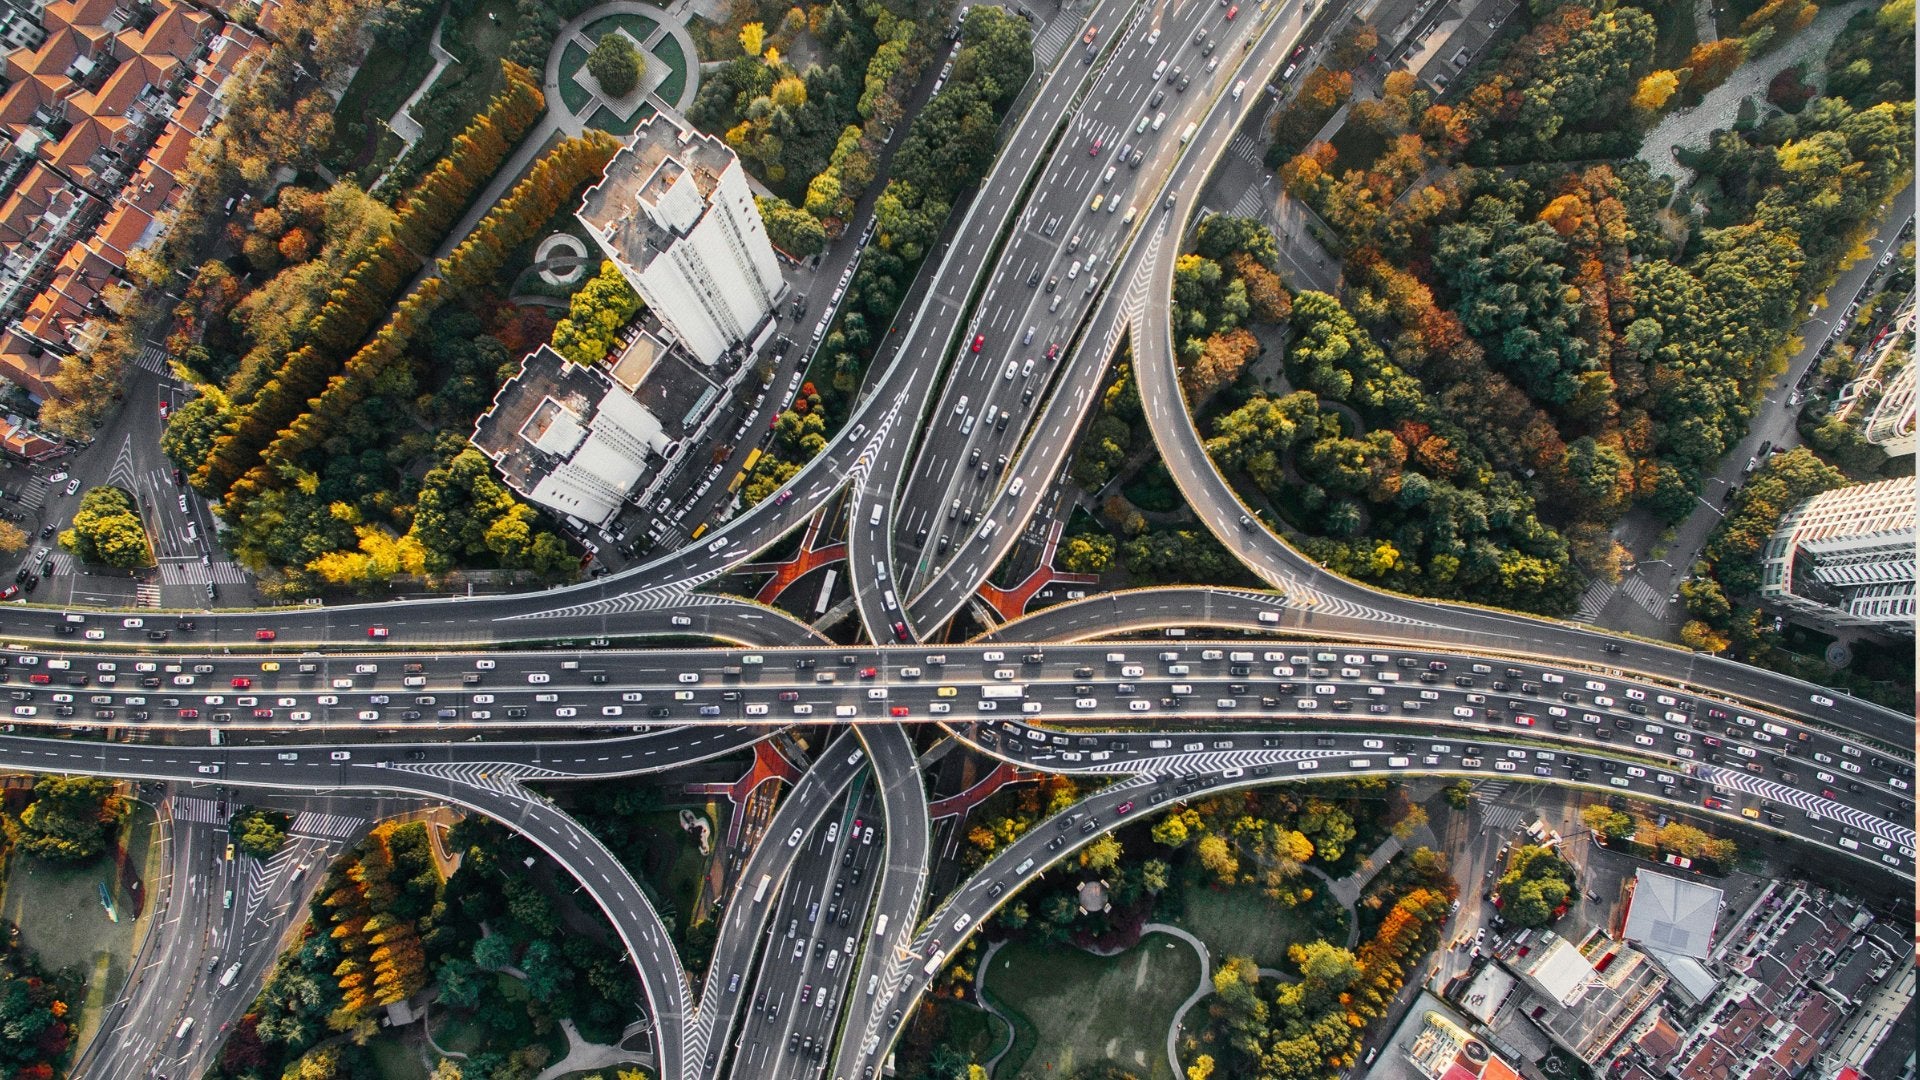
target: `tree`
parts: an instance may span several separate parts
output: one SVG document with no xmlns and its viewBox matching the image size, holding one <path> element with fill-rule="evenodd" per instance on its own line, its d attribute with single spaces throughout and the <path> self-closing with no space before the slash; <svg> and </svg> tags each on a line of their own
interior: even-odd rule
<svg viewBox="0 0 1920 1080">
<path fill-rule="evenodd" d="M 807 211 L 793 206 L 779 197 L 758 196 L 755 200 L 773 246 L 796 258 L 805 258 L 819 253 L 825 248 L 827 241 L 826 231 L 816 217 Z"/>
<path fill-rule="evenodd" d="M 1112 870 L 1118 863 L 1123 852 L 1119 840 L 1109 833 L 1101 836 L 1081 851 L 1080 857 L 1081 865 L 1091 870 Z"/>
<path fill-rule="evenodd" d="M 287 838 L 286 831 L 292 820 L 290 816 L 282 812 L 254 807 L 243 807 L 230 821 L 229 834 L 237 850 L 262 861 L 269 859 L 280 850 Z"/>
<path fill-rule="evenodd" d="M 1679 77 L 1674 71 L 1660 70 L 1649 74 L 1640 81 L 1631 100 L 1634 109 L 1648 116 L 1652 116 L 1662 111 L 1679 87 Z"/>
<path fill-rule="evenodd" d="M 594 77 L 609 98 L 624 98 L 635 89 L 643 70 L 643 60 L 628 37 L 623 32 L 615 31 L 604 34 L 586 60 L 586 68 Z"/>
<path fill-rule="evenodd" d="M 152 561 L 146 535 L 132 496 L 122 488 L 101 486 L 89 489 L 83 496 L 72 521 L 73 527 L 60 533 L 59 543 L 85 561 L 126 568 L 150 565 Z"/>
<path fill-rule="evenodd" d="M 1187 1080 L 1209 1080 L 1213 1074 L 1215 1065 L 1212 1055 L 1200 1054 L 1186 1070 Z"/>
<path fill-rule="evenodd" d="M 1102 533 L 1070 537 L 1059 551 L 1061 569 L 1074 573 L 1103 573 L 1111 567 L 1117 548 L 1115 539 Z"/>
<path fill-rule="evenodd" d="M 1634 826 L 1630 816 L 1601 803 L 1595 803 L 1584 807 L 1581 812 L 1583 824 L 1590 830 L 1605 837 L 1610 841 L 1621 839 L 1632 834 Z"/>
<path fill-rule="evenodd" d="M 117 794 L 115 782 L 102 777 L 74 776 L 42 776 L 33 787 L 33 801 L 21 812 L 19 823 L 21 851 L 43 858 L 71 862 L 84 861 L 105 852 L 132 807 Z"/>
<path fill-rule="evenodd" d="M 1696 619 L 1687 621 L 1680 630 L 1680 641 L 1690 648 L 1705 653 L 1716 654 L 1727 650 L 1731 643 L 1729 638 L 1706 623 Z"/>
<path fill-rule="evenodd" d="M 29 545 L 30 539 L 26 533 L 18 527 L 8 522 L 0 522 L 0 554 L 12 555 L 24 550 Z"/>
</svg>

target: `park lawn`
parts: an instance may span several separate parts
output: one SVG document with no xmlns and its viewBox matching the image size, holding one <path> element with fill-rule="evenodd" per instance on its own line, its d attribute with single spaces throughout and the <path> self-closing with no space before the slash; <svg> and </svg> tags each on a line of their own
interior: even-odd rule
<svg viewBox="0 0 1920 1080">
<path fill-rule="evenodd" d="M 1267 900 L 1250 887 L 1216 891 L 1195 878 L 1181 882 L 1183 910 L 1178 923 L 1206 943 L 1216 963 L 1228 956 L 1252 956 L 1260 966 L 1287 969 L 1287 950 L 1293 943 L 1305 943 L 1319 937 L 1308 912 Z"/>
<path fill-rule="evenodd" d="M 429 1074 L 421 1059 L 420 1049 L 416 1046 L 417 1036 L 409 1029 L 402 1031 L 389 1028 L 381 1030 L 365 1046 L 382 1080 L 425 1080 Z"/>
<path fill-rule="evenodd" d="M 450 142 L 506 84 L 500 61 L 507 55 L 520 20 L 512 0 L 485 0 L 466 17 L 443 28 L 442 43 L 459 62 L 447 66 L 411 113 L 422 126 L 422 134 L 413 151 L 425 162 L 435 161 L 444 153 Z"/>
<path fill-rule="evenodd" d="M 403 54 L 377 44 L 369 52 L 336 108 L 334 132 L 323 160 L 337 172 L 347 172 L 367 163 L 382 164 L 396 153 L 401 142 L 382 122 L 389 120 L 428 74 L 434 62 L 431 50 L 422 47 Z"/>
<path fill-rule="evenodd" d="M 577 43 L 569 42 L 563 50 L 560 66 L 560 91 L 563 102 L 571 113 L 578 114 L 592 98 L 591 92 L 575 77 L 583 71 L 588 52 Z"/>
<path fill-rule="evenodd" d="M 596 20 L 581 31 L 597 44 L 604 35 L 617 29 L 624 29 L 638 46 L 644 47 L 649 39 L 659 28 L 658 21 L 637 13 L 618 13 Z"/>
<path fill-rule="evenodd" d="M 660 99 L 675 107 L 679 107 L 679 100 L 685 89 L 689 75 L 688 61 L 676 38 L 670 35 L 661 39 L 652 50 L 653 55 L 668 64 L 670 72 L 666 79 L 660 83 L 655 92 Z"/>
<path fill-rule="evenodd" d="M 1693 3 L 1669 2 L 1648 7 L 1649 13 L 1655 18 L 1657 34 L 1653 62 L 1655 69 L 1676 70 L 1684 66 L 1686 58 L 1698 40 Z"/>
<path fill-rule="evenodd" d="M 1169 936 L 1153 934 L 1117 957 L 1098 957 L 1076 949 L 1017 942 L 996 953 L 985 983 L 992 1001 L 1032 1026 L 1035 1041 L 1030 1053 L 1017 1061 L 1019 1047 L 997 1070 L 999 1078 L 1061 1076 L 1106 1061 L 1146 1080 L 1173 1080 L 1165 1057 L 1166 1036 L 1179 1006 L 1197 987 L 1201 974 L 1199 960 L 1189 946 Z"/>
<path fill-rule="evenodd" d="M 692 923 L 711 856 L 700 853 L 696 837 L 679 827 L 678 808 L 643 813 L 636 824 L 649 838 L 647 864 L 637 869 L 639 874 L 675 912 L 682 934 Z M 729 804 L 720 800 L 716 805 L 713 844 L 715 852 L 724 844 Z M 706 804 L 689 807 L 697 814 L 705 815 Z"/>
<path fill-rule="evenodd" d="M 652 105 L 642 102 L 627 119 L 623 120 L 605 106 L 597 107 L 587 121 L 588 126 L 620 136 L 630 135 L 643 123 L 657 113 Z"/>
<path fill-rule="evenodd" d="M 148 805 L 137 803 L 122 832 L 122 850 L 79 865 L 55 863 L 16 853 L 9 869 L 0 916 L 19 927 L 22 941 L 47 971 L 70 970 L 85 983 L 74 1045 L 83 1045 L 94 1030 L 106 1002 L 124 986 L 132 958 L 136 920 L 152 880 L 154 814 Z M 108 882 L 120 921 L 110 922 L 98 899 L 98 882 Z"/>
</svg>

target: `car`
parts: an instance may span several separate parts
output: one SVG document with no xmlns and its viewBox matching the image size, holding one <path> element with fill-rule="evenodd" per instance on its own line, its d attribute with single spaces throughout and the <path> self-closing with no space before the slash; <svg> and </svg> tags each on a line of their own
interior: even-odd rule
<svg viewBox="0 0 1920 1080">
<path fill-rule="evenodd" d="M 893 717 L 900 718 L 906 717 L 910 715 L 910 710 L 907 706 L 901 705 L 896 705 L 891 707 L 890 712 Z"/>
<path fill-rule="evenodd" d="M 548 673 L 538 672 L 532 672 L 527 675 L 527 683 L 535 685 L 542 685 L 550 682 L 551 677 Z"/>
<path fill-rule="evenodd" d="M 277 631 L 270 629 L 257 629 L 254 635 L 256 640 L 265 642 L 277 640 Z"/>
<path fill-rule="evenodd" d="M 1098 156 L 1105 145 L 1103 137 L 1097 137 L 1091 144 L 1089 152 L 1089 156 Z"/>
<path fill-rule="evenodd" d="M 389 628 L 382 626 L 373 626 L 368 628 L 367 634 L 370 639 L 385 639 L 390 636 L 390 632 Z"/>
<path fill-rule="evenodd" d="M 235 689 L 248 689 L 252 687 L 252 681 L 250 677 L 242 676 L 231 677 L 230 686 Z"/>
<path fill-rule="evenodd" d="M 1134 809 L 1135 805 L 1133 801 L 1129 800 L 1116 807 L 1116 816 L 1123 816 L 1129 813 Z"/>
<path fill-rule="evenodd" d="M 981 352 L 984 345 L 984 334 L 976 334 L 971 345 L 971 351 L 975 353 Z"/>
<path fill-rule="evenodd" d="M 77 478 L 73 478 L 68 484 L 66 488 L 66 494 L 70 496 L 76 494 L 81 486 L 81 481 Z"/>
<path fill-rule="evenodd" d="M 1230 21 L 1237 16 L 1239 9 L 1238 5 L 1233 5 L 1228 7 L 1225 17 Z"/>
<path fill-rule="evenodd" d="M 214 775 L 220 773 L 220 766 L 216 764 L 205 764 L 197 766 L 197 772 L 201 774 Z"/>
<path fill-rule="evenodd" d="M 858 676 L 863 679 L 872 679 L 877 677 L 878 672 L 877 668 L 869 666 L 861 669 Z"/>
<path fill-rule="evenodd" d="M 1830 697 L 1820 694 L 1814 694 L 1810 696 L 1810 700 L 1813 704 L 1824 707 L 1833 707 L 1836 701 Z"/>
</svg>

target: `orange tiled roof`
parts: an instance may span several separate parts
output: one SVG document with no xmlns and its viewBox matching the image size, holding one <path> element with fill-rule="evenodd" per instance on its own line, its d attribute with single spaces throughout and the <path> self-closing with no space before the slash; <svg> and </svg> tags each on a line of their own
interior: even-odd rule
<svg viewBox="0 0 1920 1080">
<path fill-rule="evenodd" d="M 97 234 L 97 239 L 102 248 L 102 257 L 113 258 L 113 252 L 118 254 L 118 265 L 125 266 L 125 257 L 144 234 L 153 219 L 151 214 L 130 202 L 123 202 L 110 213 L 103 222 Z"/>
</svg>

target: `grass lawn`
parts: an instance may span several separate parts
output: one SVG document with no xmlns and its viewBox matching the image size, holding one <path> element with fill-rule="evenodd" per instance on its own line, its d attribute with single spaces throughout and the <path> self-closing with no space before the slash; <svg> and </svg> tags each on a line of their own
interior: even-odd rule
<svg viewBox="0 0 1920 1080">
<path fill-rule="evenodd" d="M 610 110 L 604 106 L 597 107 L 587 121 L 589 126 L 621 136 L 630 135 L 641 124 L 657 112 L 651 105 L 641 104 L 627 120 L 622 120 Z"/>
<path fill-rule="evenodd" d="M 1338 168 L 1366 169 L 1386 150 L 1387 142 L 1381 134 L 1365 126 L 1348 120 L 1336 134 L 1331 143 L 1337 152 Z"/>
<path fill-rule="evenodd" d="M 586 50 L 576 43 L 570 42 L 563 51 L 560 69 L 560 89 L 563 102 L 570 112 L 577 114 L 591 99 L 591 92 L 574 77 L 583 69 L 588 54 Z"/>
<path fill-rule="evenodd" d="M 618 13 L 595 21 L 584 28 L 583 33 L 597 44 L 604 35 L 617 29 L 624 29 L 637 44 L 644 46 L 659 26 L 657 21 L 636 13 Z"/>
<path fill-rule="evenodd" d="M 1062 1076 L 1094 1063 L 1110 1062 L 1146 1080 L 1172 1080 L 1165 1057 L 1165 1038 L 1176 1009 L 1196 987 L 1200 974 L 1198 958 L 1188 946 L 1164 935 L 1149 935 L 1132 949 L 1115 957 L 1098 957 L 1073 949 L 1014 943 L 996 954 L 986 983 L 994 1002 L 1030 1023 L 1035 1037 L 1030 1052 L 1022 1056 L 1019 1044 L 997 1071 L 998 1078 Z"/>
<path fill-rule="evenodd" d="M 424 131 L 413 152 L 424 156 L 419 160 L 432 161 L 441 157 L 453 136 L 486 106 L 488 100 L 505 85 L 500 64 L 517 32 L 519 20 L 515 5 L 509 0 L 484 0 L 465 18 L 445 26 L 441 42 L 460 62 L 448 65 L 411 113 Z M 490 14 L 498 16 L 497 22 L 489 18 Z"/>
<path fill-rule="evenodd" d="M 1 916 L 18 926 L 25 945 L 48 971 L 70 970 L 86 983 L 75 1045 L 84 1045 L 110 995 L 117 994 L 125 982 L 133 950 L 135 922 L 152 879 L 154 813 L 145 804 L 137 804 L 122 833 L 123 850 L 77 866 L 38 860 L 16 852 L 7 877 Z M 98 884 L 104 881 L 110 887 L 119 922 L 110 921 L 98 898 Z"/>
<path fill-rule="evenodd" d="M 1267 900 L 1248 887 L 1216 892 L 1195 879 L 1181 882 L 1183 909 L 1179 924 L 1206 942 L 1216 960 L 1231 955 L 1251 955 L 1262 967 L 1285 967 L 1288 946 L 1318 937 L 1307 912 Z"/>
<path fill-rule="evenodd" d="M 336 122 L 332 140 L 323 161 L 339 173 L 370 164 L 376 165 L 369 176 L 399 151 L 400 139 L 380 122 L 389 120 L 434 66 L 431 51 L 423 47 L 401 54 L 377 44 L 369 53 L 344 94 L 336 112 Z"/>
<path fill-rule="evenodd" d="M 366 1047 L 378 1073 L 385 1080 L 426 1080 L 428 1072 L 423 1063 L 411 1029 L 406 1029 L 405 1033 L 391 1029 L 383 1029 L 367 1042 Z"/>
<path fill-rule="evenodd" d="M 710 856 L 701 854 L 696 839 L 680 827 L 677 808 L 642 814 L 637 824 L 649 836 L 647 865 L 640 869 L 640 875 L 650 884 L 665 903 L 672 906 L 677 916 L 676 921 L 682 932 L 689 925 L 697 904 Z M 714 843 L 716 851 L 725 840 L 726 814 L 723 808 L 715 825 Z M 693 808 L 696 814 L 705 812 L 703 806 Z"/>
<path fill-rule="evenodd" d="M 1657 34 L 1653 64 L 1656 69 L 1677 69 L 1683 66 L 1687 55 L 1698 41 L 1693 5 L 1682 0 L 1668 0 L 1670 2 L 1649 6 L 1649 13 L 1655 18 Z"/>
<path fill-rule="evenodd" d="M 652 51 L 655 56 L 669 65 L 670 73 L 655 90 L 656 94 L 669 104 L 678 108 L 688 80 L 688 62 L 676 38 L 669 36 L 660 40 Z"/>
</svg>

